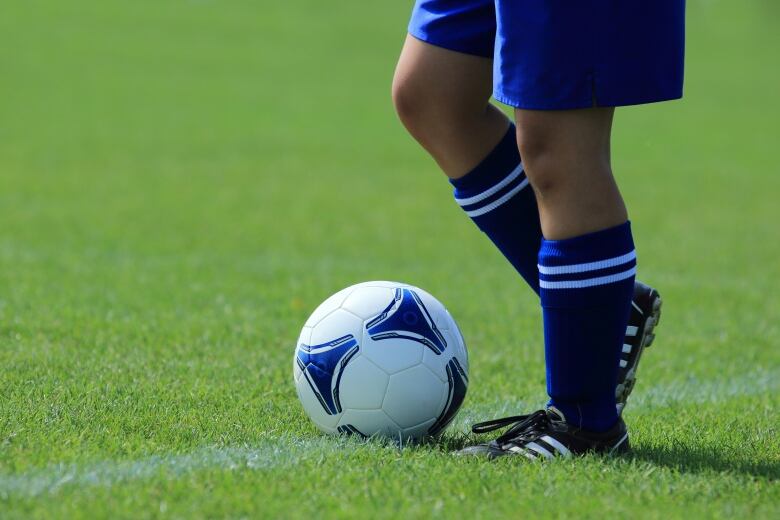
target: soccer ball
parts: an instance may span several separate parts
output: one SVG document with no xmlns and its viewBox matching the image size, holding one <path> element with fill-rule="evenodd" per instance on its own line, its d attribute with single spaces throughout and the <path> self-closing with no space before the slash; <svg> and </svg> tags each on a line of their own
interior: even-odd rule
<svg viewBox="0 0 780 520">
<path fill-rule="evenodd" d="M 439 434 L 453 419 L 464 399 L 468 383 L 468 360 L 466 346 L 456 323 L 444 306 L 430 294 L 416 287 L 396 282 L 374 281 L 355 285 L 338 292 L 323 302 L 305 323 L 296 347 L 293 365 L 295 385 L 304 410 L 317 426 L 326 433 L 389 437 L 398 440 L 415 440 Z"/>
</svg>

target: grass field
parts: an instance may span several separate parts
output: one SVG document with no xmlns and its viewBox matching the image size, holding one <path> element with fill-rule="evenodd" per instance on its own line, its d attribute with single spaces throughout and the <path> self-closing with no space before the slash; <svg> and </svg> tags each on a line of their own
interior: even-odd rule
<svg viewBox="0 0 780 520">
<path fill-rule="evenodd" d="M 612 460 L 595 457 L 541 465 L 512 460 L 489 463 L 456 459 L 447 452 L 473 421 L 531 409 L 545 402 L 539 304 L 507 264 L 460 213 L 441 174 L 403 131 L 391 109 L 389 85 L 411 2 L 85 1 L 5 2 L 0 17 L 0 518 L 302 517 L 395 518 L 418 517 L 647 517 L 780 518 L 780 298 L 780 158 L 779 4 L 773 0 L 690 0 L 686 100 L 617 112 L 614 165 L 631 211 L 643 279 L 659 287 L 667 300 L 658 340 L 646 356 L 627 414 L 634 450 L 630 456 Z M 302 413 L 292 385 L 291 360 L 298 329 L 319 301 L 342 287 L 368 279 L 396 279 L 424 287 L 445 302 L 460 324 L 471 353 L 471 386 L 463 409 L 442 443 L 399 450 L 391 446 L 322 437 Z"/>
</svg>

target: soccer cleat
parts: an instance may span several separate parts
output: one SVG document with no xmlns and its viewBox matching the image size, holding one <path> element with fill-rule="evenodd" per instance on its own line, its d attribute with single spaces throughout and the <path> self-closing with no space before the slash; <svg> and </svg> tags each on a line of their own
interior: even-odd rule
<svg viewBox="0 0 780 520">
<path fill-rule="evenodd" d="M 620 416 L 633 389 L 636 382 L 636 373 L 643 351 L 653 343 L 655 337 L 654 330 L 660 320 L 662 300 L 658 292 L 654 289 L 640 282 L 635 282 L 631 312 L 620 357 L 616 390 L 616 401 L 617 411 Z"/>
<path fill-rule="evenodd" d="M 612 454 L 626 453 L 629 449 L 628 431 L 621 417 L 612 429 L 606 432 L 587 432 L 567 423 L 562 413 L 554 407 L 549 407 L 545 410 L 540 410 L 531 414 L 504 418 L 476 424 L 471 428 L 474 433 L 484 433 L 510 426 L 508 430 L 493 441 L 464 448 L 457 454 L 466 455 L 482 456 L 492 459 L 509 455 L 520 455 L 532 460 L 540 460 L 552 459 L 557 456 L 568 457 L 589 453 Z"/>
</svg>

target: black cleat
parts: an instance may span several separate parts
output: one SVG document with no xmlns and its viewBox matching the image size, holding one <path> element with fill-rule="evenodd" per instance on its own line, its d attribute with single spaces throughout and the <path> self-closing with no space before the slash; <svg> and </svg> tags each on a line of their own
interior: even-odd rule
<svg viewBox="0 0 780 520">
<path fill-rule="evenodd" d="M 540 410 L 528 415 L 509 417 L 476 424 L 471 428 L 474 433 L 485 433 L 512 425 L 509 429 L 494 441 L 464 448 L 457 454 L 484 456 L 491 459 L 507 455 L 521 455 L 529 459 L 552 459 L 557 456 L 568 457 L 590 453 L 608 454 L 612 455 L 629 451 L 628 431 L 621 417 L 612 429 L 606 432 L 591 432 L 580 429 L 566 422 L 562 413 L 554 407 L 550 407 L 545 410 Z"/>
<path fill-rule="evenodd" d="M 655 337 L 654 330 L 660 320 L 662 300 L 658 292 L 654 289 L 640 282 L 636 282 L 629 321 L 620 358 L 616 391 L 616 403 L 618 414 L 622 414 L 626 402 L 634 387 L 636 380 L 636 373 L 643 351 L 653 343 Z"/>
</svg>

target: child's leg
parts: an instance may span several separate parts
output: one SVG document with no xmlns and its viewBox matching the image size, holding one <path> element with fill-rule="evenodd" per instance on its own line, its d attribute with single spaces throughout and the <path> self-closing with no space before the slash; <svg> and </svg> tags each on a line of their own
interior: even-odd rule
<svg viewBox="0 0 780 520">
<path fill-rule="evenodd" d="M 456 200 L 477 225 L 493 242 L 533 289 L 538 293 L 537 253 L 542 239 L 536 202 L 522 168 L 512 125 L 503 113 L 489 102 L 492 89 L 492 59 L 451 51 L 422 42 L 410 36 L 406 42 L 397 68 L 393 86 L 393 98 L 400 118 L 409 131 L 434 158 L 454 184 Z"/>
<path fill-rule="evenodd" d="M 544 238 L 539 254 L 540 290 L 543 309 L 548 392 L 553 406 L 564 412 L 568 422 L 587 430 L 606 431 L 616 423 L 615 392 L 618 363 L 630 310 L 636 263 L 631 233 L 624 204 L 611 172 L 610 159 L 610 138 L 613 110 L 609 107 L 561 111 L 540 111 L 516 110 L 518 143 L 530 181 L 536 193 Z"/>
<path fill-rule="evenodd" d="M 503 113 L 489 102 L 492 92 L 492 59 L 453 51 L 426 43 L 408 35 L 395 72 L 393 83 L 393 100 L 399 117 L 409 132 L 434 158 L 447 176 L 451 178 L 461 177 L 478 165 L 492 151 L 511 123 Z"/>
</svg>

